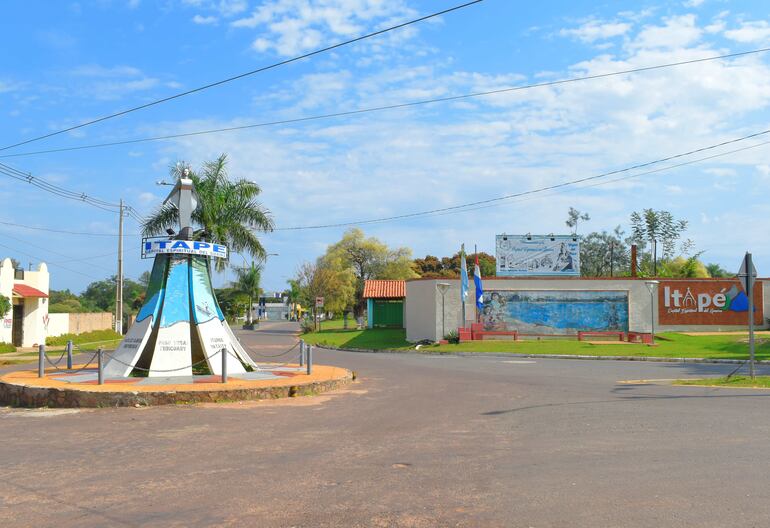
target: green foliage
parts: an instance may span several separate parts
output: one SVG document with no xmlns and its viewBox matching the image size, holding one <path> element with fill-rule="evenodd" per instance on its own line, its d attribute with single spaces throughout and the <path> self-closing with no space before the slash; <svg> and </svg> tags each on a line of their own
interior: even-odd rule
<svg viewBox="0 0 770 528">
<path fill-rule="evenodd" d="M 451 330 L 445 334 L 443 338 L 450 344 L 458 344 L 460 341 L 458 332 L 455 330 Z"/>
<path fill-rule="evenodd" d="M 307 334 L 312 332 L 315 330 L 315 326 L 314 322 L 312 318 L 307 317 L 300 320 L 300 327 L 302 334 Z"/>
<path fill-rule="evenodd" d="M 46 345 L 53 346 L 57 346 L 66 345 L 67 341 L 72 340 L 75 345 L 89 344 L 87 349 L 94 349 L 101 345 L 110 346 L 116 346 L 122 337 L 120 334 L 109 328 L 104 330 L 99 330 L 78 334 L 65 334 L 60 336 L 50 337 L 46 338 Z"/>
<path fill-rule="evenodd" d="M 12 303 L 9 298 L 2 295 L 0 295 L 0 318 L 12 310 Z"/>
<path fill-rule="evenodd" d="M 414 271 L 424 278 L 458 278 L 460 275 L 461 267 L 460 252 L 456 252 L 453 256 L 439 258 L 428 254 L 424 259 L 416 259 L 413 261 Z M 496 261 L 495 257 L 484 252 L 478 252 L 479 265 L 482 277 L 490 277 L 496 275 Z M 466 264 L 469 274 L 472 275 L 475 264 L 475 254 L 466 254 Z"/>
<path fill-rule="evenodd" d="M 246 253 L 257 259 L 264 259 L 266 252 L 256 235 L 255 231 L 268 232 L 273 230 L 273 221 L 269 213 L 257 199 L 262 189 L 255 183 L 244 179 L 230 181 L 227 172 L 227 155 L 222 153 L 216 160 L 205 162 L 198 172 L 190 170 L 189 177 L 193 180 L 199 199 L 198 206 L 192 215 L 193 223 L 198 227 L 193 235 L 196 240 L 203 239 L 219 242 L 228 246 L 230 254 L 239 253 Z M 143 234 L 148 235 L 156 235 L 164 233 L 167 228 L 178 229 L 178 211 L 170 204 L 164 204 L 143 224 Z M 171 169 L 171 176 L 175 179 L 181 178 L 182 165 L 174 165 Z M 217 259 L 217 270 L 223 270 L 227 263 L 227 259 Z"/>
<path fill-rule="evenodd" d="M 253 324 L 253 311 L 251 308 L 255 300 L 259 296 L 262 267 L 261 265 L 256 265 L 253 260 L 250 267 L 235 268 L 237 279 L 237 289 L 241 292 L 248 296 L 247 315 L 247 320 L 249 324 Z"/>
<path fill-rule="evenodd" d="M 581 276 L 586 277 L 597 277 L 610 276 L 611 271 L 613 276 L 619 276 L 630 273 L 630 261 L 629 240 L 623 238 L 624 233 L 619 225 L 610 233 L 605 231 L 599 232 L 594 232 L 582 237 L 580 243 L 580 258 Z"/>
<path fill-rule="evenodd" d="M 710 277 L 715 278 L 727 278 L 735 276 L 736 274 L 730 272 L 723 268 L 718 264 L 714 263 L 710 263 L 705 266 L 708 273 Z"/>
<path fill-rule="evenodd" d="M 710 277 L 708 270 L 703 263 L 698 260 L 699 254 L 685 259 L 684 257 L 678 257 L 669 261 L 662 261 L 658 273 L 660 277 L 683 278 L 706 278 Z"/>
<path fill-rule="evenodd" d="M 230 321 L 234 321 L 245 313 L 249 305 L 249 296 L 235 288 L 224 288 L 215 290 L 217 301 L 225 317 Z"/>
<path fill-rule="evenodd" d="M 13 345 L 9 343 L 0 342 L 0 354 L 17 352 L 16 351 L 16 347 Z"/>
</svg>

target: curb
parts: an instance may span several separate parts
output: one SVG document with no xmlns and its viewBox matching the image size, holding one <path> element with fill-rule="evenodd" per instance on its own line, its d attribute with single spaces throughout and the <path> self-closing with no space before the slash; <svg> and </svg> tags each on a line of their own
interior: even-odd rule
<svg viewBox="0 0 770 528">
<path fill-rule="evenodd" d="M 341 348 L 323 345 L 312 345 L 312 346 L 331 351 L 362 353 L 380 353 L 426 355 L 440 355 L 464 357 L 518 358 L 543 359 L 564 359 L 583 360 L 616 361 L 654 362 L 669 363 L 695 363 L 718 364 L 742 364 L 749 360 L 732 359 L 700 358 L 674 358 L 647 356 L 606 356 L 584 355 L 554 354 L 535 354 L 484 352 L 463 352 L 429 351 L 385 349 L 363 349 Z M 770 360 L 755 360 L 756 365 L 770 365 Z"/>
<path fill-rule="evenodd" d="M 299 396 L 308 396 L 339 389 L 351 383 L 353 379 L 352 372 L 348 371 L 345 375 L 339 378 L 303 383 L 287 384 L 278 386 L 191 391 L 122 391 L 118 392 L 92 391 L 53 387 L 37 387 L 28 385 L 0 382 L 0 404 L 21 407 L 89 408 L 151 406 L 177 404 L 210 403 L 285 398 Z"/>
</svg>

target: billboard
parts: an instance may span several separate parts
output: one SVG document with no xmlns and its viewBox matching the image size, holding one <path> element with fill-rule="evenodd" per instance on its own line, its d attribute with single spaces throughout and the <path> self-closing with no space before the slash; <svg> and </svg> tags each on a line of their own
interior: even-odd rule
<svg viewBox="0 0 770 528">
<path fill-rule="evenodd" d="M 483 297 L 483 307 L 481 311 L 481 321 L 487 331 L 507 331 L 518 330 L 521 334 L 544 335 L 575 335 L 580 331 L 616 331 L 628 332 L 629 318 L 628 291 L 588 291 L 545 290 L 541 291 L 485 291 Z"/>
<path fill-rule="evenodd" d="M 715 280 L 669 281 L 661 280 L 658 286 L 658 301 L 659 323 L 665 325 L 748 325 L 748 298 L 742 289 L 738 280 Z M 754 319 L 756 324 L 763 324 L 763 283 L 757 280 L 753 289 L 755 310 Z"/>
<path fill-rule="evenodd" d="M 580 259 L 579 242 L 577 237 L 571 235 L 547 236 L 525 235 L 496 235 L 496 276 L 580 276 Z"/>
<path fill-rule="evenodd" d="M 220 244 L 198 241 L 172 240 L 153 240 L 145 239 L 142 244 L 142 258 L 148 258 L 156 256 L 160 254 L 177 254 L 196 255 L 217 258 L 227 258 L 227 247 Z"/>
</svg>

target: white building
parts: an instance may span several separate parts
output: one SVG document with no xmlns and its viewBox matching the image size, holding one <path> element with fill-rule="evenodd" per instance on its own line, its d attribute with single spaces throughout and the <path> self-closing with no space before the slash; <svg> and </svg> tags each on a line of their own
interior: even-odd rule
<svg viewBox="0 0 770 528">
<path fill-rule="evenodd" d="M 12 301 L 12 309 L 7 313 L 2 315 L 2 325 L 0 325 L 0 342 L 11 343 L 17 346 L 28 347 L 44 344 L 49 321 L 48 308 L 49 276 L 46 264 L 41 262 L 36 271 L 28 271 L 21 269 L 14 269 L 10 259 L 6 258 L 0 264 L 0 294 Z"/>
</svg>

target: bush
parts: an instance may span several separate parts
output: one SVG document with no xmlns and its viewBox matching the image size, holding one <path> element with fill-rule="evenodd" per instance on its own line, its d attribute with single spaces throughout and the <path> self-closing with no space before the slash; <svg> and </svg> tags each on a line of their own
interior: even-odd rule
<svg viewBox="0 0 770 528">
<path fill-rule="evenodd" d="M 457 331 L 456 330 L 452 330 L 445 335 L 444 338 L 448 343 L 453 344 L 458 344 L 459 342 L 459 335 Z"/>
<path fill-rule="evenodd" d="M 15 352 L 17 348 L 13 345 L 8 343 L 0 342 L 0 353 L 8 353 Z"/>
<path fill-rule="evenodd" d="M 313 319 L 305 317 L 300 321 L 301 333 L 306 334 L 315 331 L 315 327 Z"/>
<path fill-rule="evenodd" d="M 78 345 L 82 344 L 91 343 L 97 344 L 101 342 L 113 341 L 117 344 L 117 340 L 122 339 L 123 336 L 111 329 L 104 330 L 99 330 L 78 334 L 74 334 L 70 333 L 59 336 L 51 337 L 46 338 L 46 345 L 51 346 L 57 346 L 66 345 L 68 340 L 72 340 L 74 344 Z"/>
</svg>

